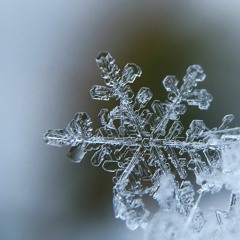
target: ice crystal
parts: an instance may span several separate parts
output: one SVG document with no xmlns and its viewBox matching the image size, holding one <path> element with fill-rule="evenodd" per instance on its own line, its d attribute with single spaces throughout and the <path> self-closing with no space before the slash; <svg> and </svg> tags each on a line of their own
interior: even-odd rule
<svg viewBox="0 0 240 240">
<path fill-rule="evenodd" d="M 202 110 L 207 110 L 213 98 L 206 89 L 196 89 L 197 85 L 204 80 L 206 76 L 201 66 L 193 65 L 188 68 L 181 84 L 175 76 L 168 75 L 163 81 L 163 85 L 168 93 L 168 100 L 164 102 L 157 100 L 151 101 L 153 95 L 150 89 L 146 87 L 142 87 L 135 96 L 130 86 L 142 72 L 138 65 L 131 63 L 127 64 L 121 72 L 110 53 L 104 52 L 99 54 L 96 60 L 101 75 L 106 85 L 94 85 L 90 91 L 93 99 L 107 101 L 111 99 L 117 100 L 119 104 L 111 110 L 103 108 L 99 113 L 100 120 L 102 126 L 93 132 L 89 115 L 85 112 L 78 112 L 72 121 L 63 129 L 50 130 L 45 133 L 44 139 L 47 144 L 60 147 L 65 146 L 71 146 L 68 156 L 75 162 L 80 162 L 88 151 L 93 153 L 91 160 L 92 165 L 97 166 L 101 165 L 104 170 L 114 173 L 113 180 L 113 205 L 116 217 L 125 220 L 127 225 L 130 229 L 135 229 L 140 226 L 146 226 L 149 218 L 150 212 L 145 206 L 143 198 L 146 194 L 152 196 L 159 204 L 160 214 L 157 223 L 164 222 L 159 228 L 166 234 L 165 239 L 174 239 L 174 235 L 177 230 L 186 237 L 186 229 L 192 229 L 196 234 L 201 231 L 206 221 L 203 214 L 198 205 L 202 195 L 208 192 L 214 193 L 220 190 L 224 185 L 232 192 L 229 211 L 211 208 L 216 217 L 217 223 L 222 229 L 222 224 L 235 216 L 239 198 L 239 184 L 234 184 L 239 178 L 240 161 L 227 163 L 222 160 L 223 151 L 228 148 L 235 142 L 240 141 L 240 128 L 228 128 L 234 117 L 231 113 L 222 118 L 222 124 L 218 127 L 211 129 L 207 127 L 203 120 L 193 120 L 184 135 L 184 128 L 179 119 L 187 110 L 186 105 L 196 106 Z M 187 176 L 191 170 L 196 177 L 196 182 L 199 187 L 195 188 Z M 181 228 L 181 221 L 186 227 Z"/>
</svg>

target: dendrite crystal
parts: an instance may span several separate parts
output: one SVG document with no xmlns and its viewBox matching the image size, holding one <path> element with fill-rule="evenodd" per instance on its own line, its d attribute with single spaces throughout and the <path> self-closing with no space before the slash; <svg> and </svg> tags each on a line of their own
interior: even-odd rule
<svg viewBox="0 0 240 240">
<path fill-rule="evenodd" d="M 93 153 L 91 160 L 92 165 L 97 166 L 101 165 L 104 170 L 114 173 L 113 180 L 113 205 L 116 217 L 125 220 L 128 227 L 132 229 L 147 225 L 150 213 L 146 208 L 143 199 L 145 195 L 151 196 L 158 202 L 161 215 L 167 227 L 166 214 L 172 215 L 175 211 L 175 219 L 169 222 L 178 221 L 178 218 L 184 219 L 185 226 L 192 229 L 196 232 L 200 232 L 206 221 L 198 205 L 202 195 L 208 192 L 214 193 L 226 185 L 232 192 L 229 211 L 225 211 L 213 208 L 219 227 L 225 219 L 229 219 L 235 214 L 239 199 L 239 188 L 230 187 L 232 182 L 231 176 L 234 169 L 229 169 L 223 164 L 222 157 L 223 150 L 230 148 L 232 144 L 240 140 L 240 128 L 228 128 L 234 117 L 231 113 L 222 119 L 222 124 L 218 127 L 211 129 L 207 127 L 203 120 L 193 120 L 185 133 L 180 118 L 187 110 L 187 105 L 196 106 L 202 110 L 207 110 L 213 98 L 206 89 L 196 89 L 197 85 L 204 80 L 206 76 L 200 65 L 193 65 L 188 68 L 182 82 L 174 76 L 169 75 L 163 81 L 163 85 L 168 93 L 168 99 L 164 103 L 157 100 L 152 101 L 153 94 L 149 88 L 143 86 L 135 96 L 130 86 L 142 72 L 138 65 L 131 63 L 127 64 L 121 72 L 110 53 L 104 52 L 99 54 L 96 60 L 101 76 L 104 80 L 105 85 L 94 85 L 90 91 L 93 99 L 107 101 L 111 99 L 117 100 L 118 105 L 111 110 L 103 108 L 99 113 L 100 121 L 102 126 L 95 131 L 91 127 L 91 119 L 86 112 L 78 112 L 72 121 L 63 129 L 50 130 L 45 133 L 44 139 L 47 144 L 60 147 L 65 146 L 71 146 L 68 156 L 75 162 L 80 162 L 88 151 Z M 197 189 L 187 177 L 191 170 L 196 177 Z"/>
</svg>

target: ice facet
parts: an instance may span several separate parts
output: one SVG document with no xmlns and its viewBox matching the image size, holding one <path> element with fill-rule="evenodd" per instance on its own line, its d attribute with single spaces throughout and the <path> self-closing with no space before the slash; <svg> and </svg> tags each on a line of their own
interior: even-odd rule
<svg viewBox="0 0 240 240">
<path fill-rule="evenodd" d="M 108 100 L 112 97 L 114 92 L 113 93 L 112 89 L 107 87 L 98 85 L 95 85 L 91 88 L 90 93 L 92 98 L 98 100 L 103 100 L 107 101 Z"/>
<path fill-rule="evenodd" d="M 202 109 L 207 110 L 210 105 L 210 101 L 211 102 L 213 98 L 212 97 L 207 91 L 206 89 L 202 89 L 200 90 L 196 90 L 190 94 L 187 95 L 187 99 L 186 100 L 189 105 L 194 105 L 199 107 L 199 109 Z"/>
<path fill-rule="evenodd" d="M 168 76 L 163 80 L 163 84 L 166 90 L 169 91 L 173 92 L 176 96 L 179 94 L 179 91 L 177 87 L 178 83 L 179 82 L 175 76 Z"/>
<path fill-rule="evenodd" d="M 136 103 L 138 104 L 139 108 L 141 108 L 145 107 L 148 102 L 149 102 L 153 95 L 150 89 L 145 87 L 142 87 L 138 92 L 138 93 L 136 97 Z"/>
<path fill-rule="evenodd" d="M 119 78 L 119 73 L 120 69 L 118 67 L 115 63 L 115 58 L 114 60 L 110 53 L 106 52 L 101 52 L 96 59 L 96 62 L 100 70 L 101 77 L 105 80 L 106 85 L 111 86 L 112 86 L 117 83 L 117 81 Z"/>
<path fill-rule="evenodd" d="M 140 77 L 142 73 L 142 71 L 140 67 L 133 63 L 131 63 L 127 64 L 124 68 L 122 73 L 122 77 L 120 81 L 123 86 L 130 83 L 133 83 L 136 78 L 136 77 Z"/>
</svg>

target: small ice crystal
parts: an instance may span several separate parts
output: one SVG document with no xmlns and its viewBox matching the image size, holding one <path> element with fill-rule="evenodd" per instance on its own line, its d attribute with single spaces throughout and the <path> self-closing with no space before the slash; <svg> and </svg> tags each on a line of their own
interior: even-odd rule
<svg viewBox="0 0 240 240">
<path fill-rule="evenodd" d="M 206 226 L 204 231 L 205 219 L 202 212 L 197 205 L 205 192 L 218 192 L 224 185 L 233 192 L 228 213 L 217 209 L 213 209 L 217 224 L 222 229 L 225 221 L 227 227 L 231 219 L 239 213 L 240 165 L 239 149 L 234 152 L 231 161 L 225 157 L 224 150 L 230 148 L 232 144 L 240 140 L 240 128 L 229 128 L 228 126 L 233 119 L 233 114 L 227 115 L 223 118 L 220 126 L 212 129 L 208 128 L 203 120 L 193 120 L 184 135 L 184 128 L 179 119 L 187 110 L 186 105 L 196 106 L 200 109 L 207 110 L 213 98 L 206 89 L 196 89 L 197 85 L 204 80 L 206 76 L 201 66 L 192 64 L 188 69 L 181 83 L 175 76 L 168 75 L 163 81 L 163 85 L 168 93 L 168 100 L 162 104 L 158 99 L 151 102 L 153 95 L 150 89 L 146 87 L 142 87 L 135 96 L 129 84 L 133 83 L 142 73 L 140 67 L 132 63 L 126 65 L 121 74 L 119 68 L 110 53 L 104 52 L 99 54 L 96 61 L 106 86 L 98 85 L 93 86 L 90 92 L 93 99 L 100 100 L 106 100 L 114 99 L 118 101 L 118 105 L 111 110 L 102 109 L 99 114 L 102 126 L 94 132 L 91 127 L 91 120 L 88 114 L 84 112 L 78 112 L 65 129 L 50 130 L 45 133 L 44 139 L 47 144 L 60 147 L 65 146 L 71 146 L 68 156 L 75 162 L 80 162 L 88 151 L 93 153 L 91 163 L 95 166 L 101 166 L 106 171 L 114 173 L 113 202 L 116 217 L 125 220 L 127 225 L 131 229 L 146 226 L 150 213 L 146 208 L 143 199 L 143 195 L 150 195 L 157 201 L 160 207 L 159 220 L 165 222 L 158 228 L 163 230 L 162 234 L 166 235 L 164 239 L 172 239 L 179 230 L 178 236 L 185 236 L 202 232 L 216 232 Z M 194 184 L 188 179 L 188 175 L 191 170 L 195 175 L 198 189 L 194 189 Z M 181 223 L 185 223 L 185 227 L 181 228 Z M 157 225 L 153 222 L 149 226 Z"/>
</svg>

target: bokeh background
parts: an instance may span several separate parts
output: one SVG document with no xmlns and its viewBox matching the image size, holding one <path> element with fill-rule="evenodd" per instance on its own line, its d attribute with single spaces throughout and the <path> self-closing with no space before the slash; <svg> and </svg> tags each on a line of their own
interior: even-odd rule
<svg viewBox="0 0 240 240">
<path fill-rule="evenodd" d="M 143 68 L 143 76 L 134 83 L 134 89 L 144 86 L 151 87 L 155 98 L 165 100 L 166 94 L 162 89 L 161 80 L 168 74 L 177 75 L 180 80 L 189 65 L 197 63 L 203 67 L 207 74 L 207 81 L 200 85 L 213 95 L 214 99 L 208 112 L 190 108 L 185 118 L 186 124 L 193 118 L 204 119 L 209 127 L 219 126 L 224 114 L 233 113 L 236 117 L 234 124 L 240 126 L 240 114 L 239 107 L 240 71 L 239 67 L 240 57 L 240 2 L 236 0 L 206 0 L 196 1 L 188 0 L 180 1 L 164 0 L 160 1 L 122 0 L 44 0 L 40 1 L 24 0 L 0 0 L 0 91 L 1 129 L 0 146 L 1 150 L 0 173 L 0 239 L 17 240 L 47 239 L 56 240 L 96 239 L 103 240 L 143 239 L 142 229 L 132 232 L 126 228 L 124 222 L 115 219 L 112 207 L 112 188 L 111 175 L 91 166 L 88 157 L 79 164 L 68 162 L 65 149 L 59 149 L 47 146 L 43 142 L 42 135 L 48 129 L 65 127 L 77 111 L 88 111 L 94 122 L 94 128 L 99 126 L 97 115 L 101 107 L 111 107 L 110 103 L 94 101 L 90 98 L 89 91 L 92 85 L 102 83 L 94 59 L 100 51 L 110 51 L 121 68 L 128 62 L 134 62 Z M 206 202 L 219 201 L 219 207 L 227 201 L 223 193 L 214 198 L 210 197 Z"/>
</svg>

